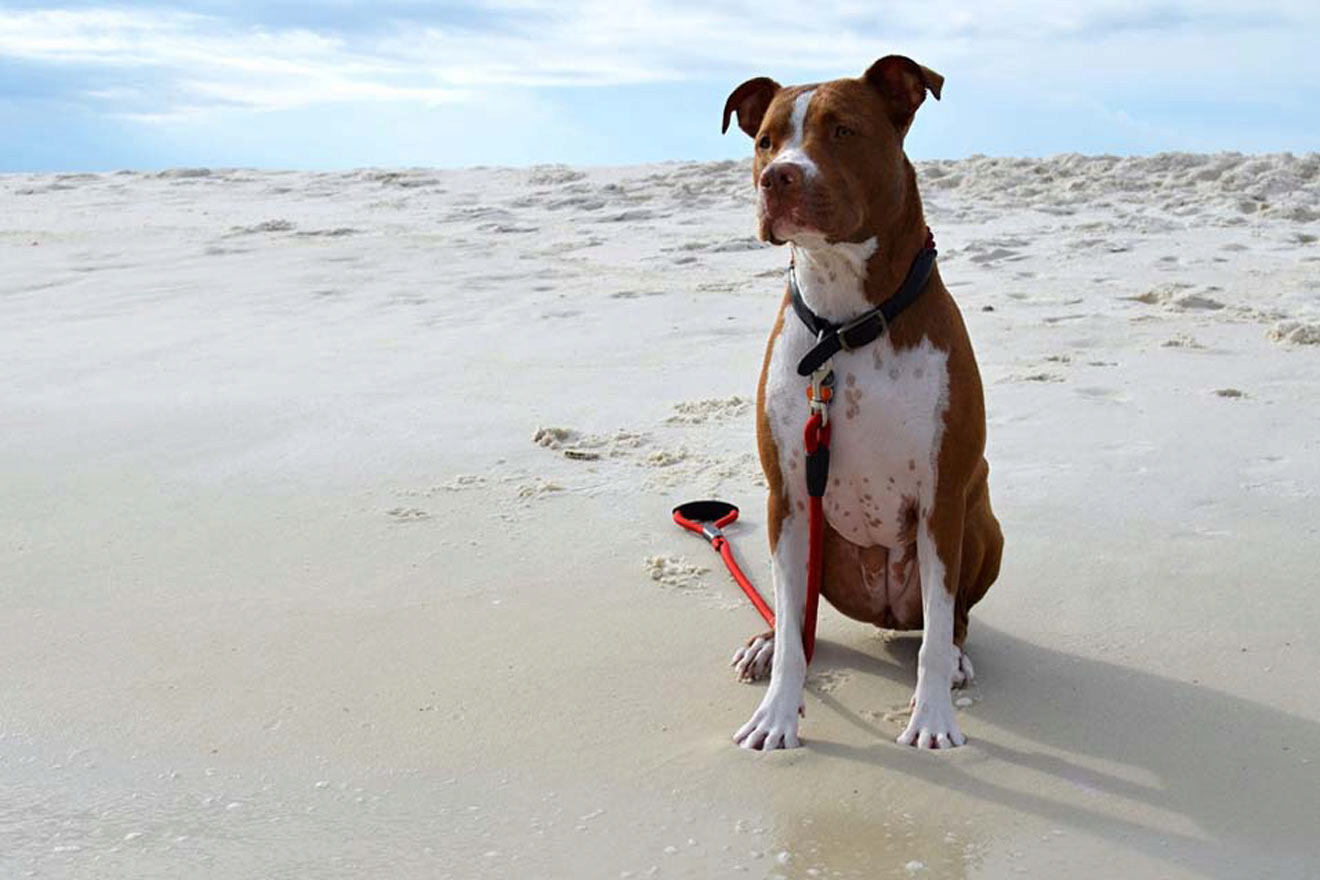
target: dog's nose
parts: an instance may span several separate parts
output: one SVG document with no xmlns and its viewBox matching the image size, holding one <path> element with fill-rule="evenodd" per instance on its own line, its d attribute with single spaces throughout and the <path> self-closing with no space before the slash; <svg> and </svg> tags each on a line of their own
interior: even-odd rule
<svg viewBox="0 0 1320 880">
<path fill-rule="evenodd" d="M 790 162 L 775 162 L 766 167 L 763 171 L 760 178 L 760 186 L 769 193 L 782 193 L 796 189 L 801 186 L 803 178 L 803 170 L 801 166 Z"/>
</svg>

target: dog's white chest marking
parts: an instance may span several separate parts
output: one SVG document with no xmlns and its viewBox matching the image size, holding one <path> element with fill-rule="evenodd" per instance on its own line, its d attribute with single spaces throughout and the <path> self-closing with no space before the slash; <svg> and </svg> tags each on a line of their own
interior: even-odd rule
<svg viewBox="0 0 1320 880">
<path fill-rule="evenodd" d="M 840 352 L 833 357 L 834 395 L 830 411 L 832 430 L 829 479 L 823 504 L 827 520 L 840 535 L 858 546 L 910 547 L 916 539 L 917 518 L 929 510 L 934 496 L 949 384 L 946 353 L 924 338 L 914 347 L 896 350 L 886 335 L 870 345 L 852 352 Z M 816 340 L 790 308 L 774 347 L 766 387 L 766 405 L 793 514 L 801 510 L 806 498 L 801 431 L 808 414 L 805 392 L 806 380 L 796 373 L 796 364 Z M 834 281 L 816 264 L 804 271 L 802 257 L 795 254 L 802 293 L 813 310 L 832 321 L 850 318 L 870 307 L 846 270 L 849 259 L 833 269 Z"/>
<path fill-rule="evenodd" d="M 916 515 L 929 509 L 934 494 L 938 452 L 948 391 L 947 356 L 925 339 L 916 347 L 896 352 L 886 338 L 862 350 L 838 355 L 834 358 L 835 390 L 831 413 L 832 431 L 830 476 L 824 503 L 827 520 L 842 536 L 858 546 L 881 545 L 894 549 L 912 542 Z"/>
</svg>

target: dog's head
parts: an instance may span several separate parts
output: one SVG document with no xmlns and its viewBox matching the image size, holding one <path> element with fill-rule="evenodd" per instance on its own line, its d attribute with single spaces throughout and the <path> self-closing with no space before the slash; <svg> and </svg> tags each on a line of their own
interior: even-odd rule
<svg viewBox="0 0 1320 880">
<path fill-rule="evenodd" d="M 871 235 L 881 219 L 901 200 L 908 166 L 903 150 L 903 140 L 928 91 L 939 99 L 944 78 L 908 58 L 891 54 L 875 62 L 862 77 L 787 88 L 764 76 L 746 81 L 730 94 L 723 112 L 723 132 L 736 113 L 738 126 L 755 141 L 754 178 L 758 191 L 759 238 L 777 244 L 822 239 L 828 242 L 863 240 Z"/>
</svg>

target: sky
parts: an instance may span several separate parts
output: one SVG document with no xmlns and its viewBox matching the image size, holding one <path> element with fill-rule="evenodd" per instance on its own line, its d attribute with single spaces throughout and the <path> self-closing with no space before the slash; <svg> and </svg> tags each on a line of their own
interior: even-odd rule
<svg viewBox="0 0 1320 880">
<path fill-rule="evenodd" d="M 678 159 L 734 158 L 750 155 L 750 143 L 735 127 L 721 137 L 720 115 L 727 93 L 746 78 L 767 74 L 785 85 L 859 75 L 882 54 L 903 53 L 946 76 L 943 98 L 923 105 L 907 141 L 913 158 L 955 158 L 973 154 L 1045 156 L 1063 152 L 1141 154 L 1172 150 L 1299 153 L 1320 150 L 1320 1 L 1283 0 L 1273 3 L 1092 0 L 779 4 L 741 0 L 437 0 L 368 0 L 97 3 L 0 0 L 0 172 L 141 169 L 200 166 L 318 169 L 566 163 L 615 165 Z"/>
</svg>

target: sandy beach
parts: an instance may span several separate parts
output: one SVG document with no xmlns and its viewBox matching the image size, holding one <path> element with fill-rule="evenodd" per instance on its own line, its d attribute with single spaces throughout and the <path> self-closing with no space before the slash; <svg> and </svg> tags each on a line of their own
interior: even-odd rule
<svg viewBox="0 0 1320 880">
<path fill-rule="evenodd" d="M 755 240 L 749 165 L 739 162 L 320 173 L 223 170 L 0 176 L 0 877 L 61 878 L 953 877 L 1300 878 L 1320 875 L 1320 601 L 1320 155 L 1167 154 L 1149 157 L 984 158 L 917 163 L 943 278 L 964 312 L 986 384 L 992 496 L 1007 539 L 1001 579 L 973 614 L 968 644 L 978 677 L 958 712 L 966 747 L 928 754 L 894 744 L 915 679 L 916 634 L 883 634 L 824 609 L 798 751 L 748 754 L 730 742 L 761 696 L 727 667 L 732 651 L 762 625 L 707 547 L 669 522 L 674 503 L 713 494 L 743 507 L 731 536 L 751 578 L 771 589 L 751 401 L 788 254 Z"/>
</svg>

